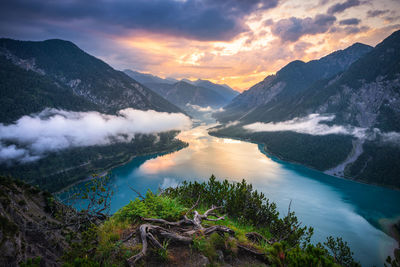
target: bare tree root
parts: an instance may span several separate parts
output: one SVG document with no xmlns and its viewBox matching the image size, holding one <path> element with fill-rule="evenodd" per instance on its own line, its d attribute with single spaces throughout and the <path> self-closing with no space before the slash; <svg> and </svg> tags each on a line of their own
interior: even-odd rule
<svg viewBox="0 0 400 267">
<path fill-rule="evenodd" d="M 220 225 L 216 225 L 205 228 L 202 224 L 203 221 L 215 221 L 224 220 L 226 216 L 219 216 L 214 212 L 223 207 L 213 206 L 203 214 L 193 209 L 198 205 L 200 197 L 199 197 L 193 207 L 188 210 L 181 220 L 172 222 L 163 219 L 151 218 L 141 218 L 145 223 L 140 226 L 137 231 L 136 236 L 140 237 L 142 245 L 142 250 L 137 254 L 129 258 L 127 262 L 129 266 L 134 266 L 140 260 L 146 256 L 150 245 L 155 248 L 164 250 L 165 248 L 161 245 L 160 241 L 166 241 L 178 244 L 191 244 L 196 236 L 206 236 L 217 233 L 222 235 L 226 233 L 232 236 L 236 233 L 228 227 Z M 290 225 L 291 230 L 285 234 L 276 239 L 268 239 L 256 232 L 250 232 L 246 234 L 246 238 L 256 244 L 266 243 L 270 245 L 288 239 L 299 225 Z M 269 264 L 265 253 L 259 251 L 251 245 L 237 244 L 237 247 L 244 253 L 252 256 L 268 264 Z M 136 233 L 132 232 L 122 241 L 124 242 L 133 237 Z M 188 217 L 189 212 L 194 214 L 192 219 Z M 287 215 L 290 216 L 290 204 Z"/>
<path fill-rule="evenodd" d="M 274 242 L 267 239 L 263 236 L 260 234 L 256 232 L 250 232 L 245 234 L 246 237 L 253 242 L 258 243 L 266 242 L 267 243 L 271 245 L 274 243 Z"/>
<path fill-rule="evenodd" d="M 259 252 L 253 248 L 238 244 L 238 248 L 243 251 L 252 256 L 254 256 L 262 261 L 265 261 L 265 253 Z"/>
<path fill-rule="evenodd" d="M 147 223 L 141 225 L 138 229 L 138 234 L 142 243 L 142 248 L 141 252 L 129 258 L 127 262 L 129 266 L 134 266 L 138 261 L 146 256 L 150 244 L 153 248 L 164 249 L 159 240 L 169 240 L 170 242 L 184 244 L 190 244 L 193 242 L 193 238 L 198 235 L 210 235 L 214 233 L 222 234 L 227 233 L 233 236 L 235 232 L 231 229 L 227 227 L 218 225 L 209 227 L 202 227 L 202 221 L 217 221 L 225 219 L 225 215 L 220 217 L 212 212 L 223 207 L 219 207 L 213 206 L 203 214 L 201 214 L 195 210 L 194 212 L 193 219 L 189 219 L 188 215 L 197 205 L 199 201 L 199 198 L 194 206 L 184 215 L 182 219 L 176 222 L 170 222 L 162 219 L 150 218 L 143 218 L 141 219 Z M 133 236 L 131 233 L 128 238 L 125 239 L 125 241 Z M 210 216 L 216 217 L 211 219 Z M 161 226 L 153 224 L 160 224 Z"/>
</svg>

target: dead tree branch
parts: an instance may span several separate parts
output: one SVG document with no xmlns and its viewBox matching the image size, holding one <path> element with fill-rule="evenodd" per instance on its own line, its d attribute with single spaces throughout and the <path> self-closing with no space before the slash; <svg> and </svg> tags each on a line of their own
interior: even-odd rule
<svg viewBox="0 0 400 267">
<path fill-rule="evenodd" d="M 191 244 L 195 236 L 200 235 L 210 235 L 214 233 L 234 235 L 235 232 L 231 229 L 225 226 L 217 225 L 209 227 L 202 227 L 202 221 L 205 220 L 214 221 L 223 220 L 226 216 L 219 217 L 213 212 L 223 207 L 219 207 L 213 206 L 203 214 L 201 214 L 195 210 L 193 212 L 193 219 L 188 218 L 188 214 L 198 205 L 200 198 L 199 197 L 193 207 L 188 210 L 181 220 L 175 222 L 171 222 L 163 219 L 151 218 L 143 218 L 141 219 L 147 223 L 140 225 L 137 235 L 138 234 L 142 243 L 142 250 L 137 254 L 129 258 L 127 262 L 129 266 L 133 266 L 140 260 L 146 256 L 150 243 L 153 248 L 164 249 L 160 241 L 167 240 L 174 243 Z M 209 216 L 213 216 L 218 218 L 209 218 Z M 168 229 L 164 227 L 168 225 Z M 129 238 L 133 237 L 129 234 Z"/>
</svg>

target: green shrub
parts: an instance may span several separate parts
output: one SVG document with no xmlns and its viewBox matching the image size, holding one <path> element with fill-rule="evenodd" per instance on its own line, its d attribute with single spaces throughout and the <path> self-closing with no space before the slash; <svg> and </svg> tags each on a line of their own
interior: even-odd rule
<svg viewBox="0 0 400 267">
<path fill-rule="evenodd" d="M 321 246 L 308 245 L 306 249 L 302 250 L 298 246 L 294 249 L 287 252 L 286 261 L 289 265 L 294 266 L 339 266 L 335 262 L 332 256 L 328 253 L 326 249 Z"/>
<path fill-rule="evenodd" d="M 212 262 L 215 261 L 217 258 L 216 248 L 212 242 L 204 236 L 202 235 L 198 235 L 200 236 L 196 236 L 193 240 L 193 248 L 201 253 L 209 259 L 211 263 Z"/>
<path fill-rule="evenodd" d="M 85 257 L 83 258 L 76 258 L 72 260 L 70 261 L 72 262 L 67 262 L 63 264 L 63 267 L 99 267 L 101 266 L 100 263 L 93 260 L 89 258 Z"/>
<path fill-rule="evenodd" d="M 141 248 L 140 244 L 133 247 L 126 247 L 121 240 L 130 232 L 141 223 L 141 218 L 160 218 L 172 221 L 178 221 L 195 202 L 200 194 L 199 204 L 195 209 L 201 214 L 212 205 L 223 205 L 224 209 L 215 211 L 227 214 L 224 220 L 212 221 L 203 220 L 203 226 L 223 225 L 235 231 L 234 237 L 227 234 L 221 235 L 215 233 L 208 236 L 199 233 L 194 237 L 191 248 L 206 256 L 212 265 L 218 264 L 218 249 L 225 255 L 237 256 L 238 250 L 238 244 L 252 248 L 260 252 L 264 252 L 271 266 L 357 266 L 352 257 L 352 253 L 346 243 L 341 239 L 328 238 L 324 248 L 323 244 L 311 245 L 310 239 L 313 232 L 312 228 L 300 227 L 294 212 L 290 212 L 284 217 L 280 219 L 274 203 L 269 203 L 264 195 L 253 190 L 252 186 L 244 181 L 240 183 L 230 183 L 226 180 L 222 182 L 216 181 L 215 177 L 211 177 L 207 183 L 190 183 L 184 182 L 181 187 L 167 189 L 161 194 L 157 195 L 148 190 L 145 199 L 136 199 L 121 209 L 113 216 L 99 226 L 95 226 L 82 233 L 82 241 L 78 243 L 72 243 L 72 249 L 63 257 L 67 261 L 66 266 L 99 266 L 95 264 L 101 262 L 103 266 L 124 266 L 128 258 L 140 252 Z M 168 240 L 162 240 L 164 249 L 151 249 L 152 256 L 158 257 L 162 261 L 168 261 Z M 250 232 L 257 232 L 269 240 L 251 242 L 245 235 Z M 271 246 L 270 240 L 279 240 Z"/>
<path fill-rule="evenodd" d="M 160 218 L 165 219 L 171 221 L 175 221 L 180 219 L 185 212 L 185 207 L 176 199 L 172 197 L 166 196 L 159 196 L 148 191 L 144 200 L 141 200 L 137 198 L 124 207 L 119 210 L 114 216 L 120 221 L 128 220 L 132 222 L 138 222 L 142 218 Z"/>
<path fill-rule="evenodd" d="M 354 261 L 353 256 L 354 253 L 351 251 L 347 243 L 348 242 L 343 241 L 341 237 L 337 237 L 335 240 L 332 236 L 329 236 L 324 244 L 327 248 L 328 250 L 334 258 L 337 263 L 344 266 L 360 266 L 359 264 Z"/>
<path fill-rule="evenodd" d="M 313 231 L 312 228 L 301 227 L 293 211 L 283 218 L 279 218 L 279 213 L 276 209 L 276 204 L 268 200 L 264 194 L 253 189 L 252 185 L 243 180 L 239 183 L 231 183 L 226 180 L 218 182 L 213 174 L 207 182 L 200 183 L 196 182 L 188 182 L 184 181 L 180 187 L 166 189 L 164 195 L 177 199 L 189 207 L 194 203 L 200 195 L 199 207 L 208 208 L 212 205 L 223 206 L 222 213 L 226 214 L 231 218 L 235 218 L 239 223 L 252 226 L 261 229 L 265 232 L 269 232 L 276 238 L 287 236 L 286 241 L 294 245 L 301 241 L 309 241 Z M 293 227 L 297 230 L 292 231 Z"/>
<path fill-rule="evenodd" d="M 158 248 L 160 249 L 156 249 L 156 252 L 158 256 L 161 260 L 165 262 L 168 261 L 168 248 L 169 242 L 168 240 L 164 240 L 162 244 L 163 248 L 164 249 Z"/>
<path fill-rule="evenodd" d="M 28 259 L 24 262 L 20 263 L 20 267 L 40 267 L 41 265 L 41 261 L 42 261 L 41 257 L 35 257 L 37 258 L 32 258 Z"/>
<path fill-rule="evenodd" d="M 9 236 L 9 237 L 13 236 L 17 233 L 18 229 L 18 226 L 14 223 L 8 220 L 8 218 L 4 216 L 0 215 L 0 229 L 4 236 Z"/>
</svg>

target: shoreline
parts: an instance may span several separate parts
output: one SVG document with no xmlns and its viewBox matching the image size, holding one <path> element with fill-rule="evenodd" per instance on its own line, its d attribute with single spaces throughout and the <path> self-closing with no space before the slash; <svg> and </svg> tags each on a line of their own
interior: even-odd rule
<svg viewBox="0 0 400 267">
<path fill-rule="evenodd" d="M 255 142 L 249 139 L 234 137 L 223 135 L 220 136 L 214 135 L 209 132 L 209 135 L 219 138 L 227 138 L 255 144 L 258 145 L 259 151 L 266 156 L 272 160 L 283 161 L 281 162 L 292 164 L 325 174 L 326 175 L 335 178 L 349 181 L 370 186 L 374 186 L 389 189 L 396 191 L 400 191 L 400 188 L 392 188 L 392 187 L 355 180 L 344 177 L 337 176 L 329 174 L 309 166 L 293 161 L 283 159 L 279 156 L 268 150 L 266 144 L 264 143 Z M 396 250 L 400 250 L 400 218 L 396 217 L 391 219 L 383 218 L 378 222 L 380 226 L 381 231 L 382 231 L 386 234 L 391 237 L 398 242 L 398 246 L 393 249 Z"/>
<path fill-rule="evenodd" d="M 397 218 L 389 219 L 382 219 L 379 223 L 383 228 L 383 230 L 386 234 L 390 236 L 397 241 L 397 248 L 396 246 L 393 250 L 394 255 L 396 255 L 396 251 L 400 251 L 400 217 L 395 217 Z"/>
<path fill-rule="evenodd" d="M 391 186 L 374 183 L 366 182 L 361 180 L 357 180 L 347 177 L 333 175 L 317 169 L 311 166 L 298 162 L 285 159 L 267 149 L 266 143 L 262 143 L 256 142 L 250 139 L 248 139 L 223 135 L 213 135 L 212 132 L 208 132 L 209 135 L 220 138 L 227 138 L 255 144 L 263 146 L 263 150 L 260 150 L 261 153 L 272 159 L 276 159 L 283 162 L 305 167 L 312 170 L 317 171 L 326 175 L 336 178 L 354 182 L 366 185 L 381 187 L 388 189 L 390 189 L 396 191 L 400 191 L 400 188 Z"/>
<path fill-rule="evenodd" d="M 123 162 L 120 162 L 105 169 L 97 176 L 102 177 L 103 177 L 109 174 L 111 170 L 124 165 L 130 162 L 136 158 L 146 156 L 158 154 L 167 154 L 175 152 L 185 148 L 189 146 L 190 145 L 186 142 L 182 141 L 178 139 L 181 143 L 182 144 L 172 149 L 168 149 L 164 150 L 156 151 L 140 154 L 133 155 L 129 157 L 130 158 Z M 94 178 L 92 175 L 81 180 L 75 182 L 57 191 L 52 193 L 54 195 L 58 195 L 66 191 L 72 187 L 77 185 L 78 184 L 92 180 Z"/>
</svg>

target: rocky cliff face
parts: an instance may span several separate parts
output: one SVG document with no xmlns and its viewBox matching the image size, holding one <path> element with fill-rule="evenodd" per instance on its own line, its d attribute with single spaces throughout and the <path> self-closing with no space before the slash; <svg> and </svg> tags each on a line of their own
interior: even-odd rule
<svg viewBox="0 0 400 267">
<path fill-rule="evenodd" d="M 162 112 L 183 112 L 182 110 L 120 71 L 115 70 L 104 62 L 84 52 L 71 42 L 60 40 L 49 40 L 41 42 L 18 41 L 9 39 L 0 39 L 0 123 L 7 124 L 14 122 L 23 116 L 41 112 L 48 107 L 70 111 L 97 111 L 101 113 L 114 114 L 121 109 L 130 108 L 145 110 L 154 110 Z M 51 191 L 55 191 L 97 172 L 101 173 L 130 160 L 133 156 L 175 149 L 182 147 L 182 143 L 174 139 L 176 132 L 167 132 L 156 136 L 150 135 L 137 138 L 128 143 L 113 143 L 103 146 L 94 146 L 82 148 L 75 148 L 58 151 L 39 160 L 20 165 L 12 164 L 2 160 L 0 164 L 0 174 L 9 174 Z M 3 139 L 0 143 L 2 148 L 6 145 Z M 154 143 L 157 138 L 162 141 Z"/>
<path fill-rule="evenodd" d="M 7 85 L 9 101 L 4 101 L 3 110 L 10 109 L 14 105 L 20 106 L 29 104 L 37 96 L 33 95 L 42 90 L 47 92 L 39 97 L 43 103 L 56 91 L 68 91 L 63 100 L 56 104 L 52 100 L 42 104 L 41 110 L 48 106 L 62 108 L 70 108 L 66 103 L 75 97 L 81 100 L 79 110 L 84 110 L 87 106 L 92 110 L 110 113 L 129 107 L 143 110 L 152 109 L 157 111 L 176 112 L 181 112 L 181 110 L 161 97 L 120 71 L 115 70 L 104 62 L 84 52 L 71 42 L 60 40 L 49 40 L 41 42 L 18 41 L 9 39 L 0 39 L 0 58 L 7 64 L 7 68 L 2 69 L 2 79 Z M 27 92 L 31 87 L 35 89 L 18 102 L 11 101 L 16 95 Z M 14 66 L 18 67 L 21 71 L 25 70 L 25 74 L 13 79 L 16 72 Z M 9 89 L 13 87 L 14 91 Z M 26 81 L 31 78 L 30 82 Z"/>
<path fill-rule="evenodd" d="M 263 110 L 267 110 L 284 101 L 295 98 L 295 96 L 303 92 L 314 83 L 319 80 L 331 77 L 336 74 L 347 69 L 352 63 L 368 52 L 371 51 L 372 47 L 357 43 L 344 50 L 337 51 L 329 55 L 318 60 L 314 60 L 307 63 L 298 60 L 290 63 L 284 67 L 274 75 L 268 76 L 261 82 L 255 85 L 235 98 L 234 100 L 225 107 L 225 111 L 215 115 L 217 119 L 224 122 L 237 120 L 258 121 L 264 121 L 269 120 L 258 113 L 264 113 Z"/>
<path fill-rule="evenodd" d="M 55 211 L 61 211 L 67 207 L 55 201 L 51 195 L 32 186 L 0 176 L 0 266 L 17 266 L 30 260 L 40 257 L 40 266 L 61 266 L 61 262 L 58 261 L 68 247 L 67 236 L 77 236 L 76 230 L 71 227 L 61 227 L 63 224 L 63 214 Z"/>
<path fill-rule="evenodd" d="M 269 152 L 280 155 L 284 159 L 299 162 L 334 175 L 385 185 L 400 187 L 400 168 L 396 160 L 400 155 L 400 31 L 396 31 L 373 49 L 360 44 L 356 44 L 347 49 L 333 53 L 322 59 L 305 63 L 296 61 L 289 64 L 274 76 L 270 76 L 236 98 L 225 108 L 225 112 L 216 115 L 222 122 L 237 120 L 236 126 L 219 130 L 226 135 L 232 134 L 266 143 Z M 313 113 L 333 115 L 334 119 L 324 125 L 338 125 L 342 127 L 360 127 L 362 134 L 345 136 L 338 134 L 318 136 L 295 132 L 288 134 L 282 132 L 261 132 L 254 134 L 245 131 L 241 126 L 255 122 L 281 122 L 306 117 Z M 315 72 L 315 65 L 322 69 Z M 312 155 L 318 155 L 323 161 Z M 308 146 L 302 146 L 306 141 Z"/>
<path fill-rule="evenodd" d="M 400 30 L 390 36 L 377 46 L 372 51 L 350 66 L 348 70 L 334 78 L 327 80 L 322 84 L 317 87 L 310 88 L 304 98 L 304 101 L 297 104 L 298 113 L 305 113 L 309 111 L 323 113 L 333 113 L 337 117 L 336 121 L 340 123 L 347 123 L 358 126 L 368 128 L 375 127 L 385 131 L 399 131 L 400 113 Z M 314 97 L 314 101 L 309 100 Z"/>
</svg>

